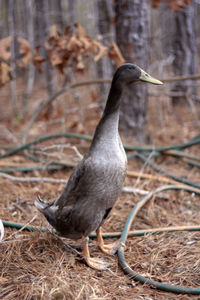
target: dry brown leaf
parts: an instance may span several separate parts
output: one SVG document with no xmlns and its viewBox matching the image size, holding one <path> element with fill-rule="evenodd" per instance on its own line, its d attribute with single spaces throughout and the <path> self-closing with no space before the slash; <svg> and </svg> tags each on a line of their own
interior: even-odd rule
<svg viewBox="0 0 200 300">
<path fill-rule="evenodd" d="M 112 42 L 110 43 L 109 44 L 109 50 L 108 55 L 110 59 L 112 59 L 115 63 L 117 67 L 118 67 L 125 62 L 125 60 L 122 55 L 120 50 L 116 43 Z"/>
<path fill-rule="evenodd" d="M 7 63 L 3 62 L 0 61 L 0 86 L 3 86 L 4 85 L 11 80 L 11 70 L 12 70 L 10 66 Z"/>
<path fill-rule="evenodd" d="M 77 132 L 81 134 L 84 134 L 85 133 L 85 129 L 82 123 L 79 122 L 77 126 L 76 131 Z"/>
<path fill-rule="evenodd" d="M 9 37 L 4 38 L 0 40 L 0 58 L 1 58 L 8 61 L 9 60 L 11 56 L 10 47 L 12 41 L 12 37 L 9 36 Z"/>
<path fill-rule="evenodd" d="M 57 30 L 57 26 L 58 25 L 54 24 L 50 27 L 50 38 L 53 38 L 57 40 L 59 37 Z"/>
<path fill-rule="evenodd" d="M 34 64 L 37 68 L 40 73 L 44 72 L 43 71 L 42 64 L 45 60 L 45 58 L 41 57 L 38 53 L 40 48 L 42 47 L 40 46 L 36 46 L 34 50 L 33 61 Z"/>
<path fill-rule="evenodd" d="M 27 66 L 30 63 L 31 59 L 31 54 L 29 42 L 25 39 L 21 37 L 17 37 L 17 41 L 19 44 L 19 48 L 20 60 L 18 60 L 18 65 L 21 67 Z M 0 40 L 0 58 L 9 61 L 11 54 L 10 48 L 13 38 L 10 36 Z"/>
<path fill-rule="evenodd" d="M 78 39 L 86 37 L 88 37 L 88 36 L 85 30 L 80 24 L 81 23 L 76 23 L 75 26 L 77 30 L 77 37 Z"/>
<path fill-rule="evenodd" d="M 77 62 L 76 69 L 80 71 L 81 71 L 86 67 L 84 65 L 82 56 L 79 54 L 77 57 Z"/>
<path fill-rule="evenodd" d="M 29 42 L 25 39 L 21 37 L 18 37 L 17 40 L 19 44 L 19 52 L 21 59 L 20 57 L 20 61 L 18 61 L 18 66 L 21 67 L 25 67 L 30 64 L 31 58 L 31 51 Z"/>
<path fill-rule="evenodd" d="M 65 27 L 63 32 L 65 37 L 65 38 L 70 36 L 71 34 L 71 27 L 69 25 Z"/>
<path fill-rule="evenodd" d="M 95 62 L 99 60 L 108 52 L 108 48 L 97 41 L 90 38 L 87 34 L 84 28 L 78 23 L 74 25 L 76 29 L 75 34 L 72 34 L 72 30 L 69 26 L 65 28 L 63 35 L 59 34 L 57 30 L 57 26 L 55 24 L 50 27 L 50 34 L 48 38 L 44 43 L 45 49 L 48 55 L 48 58 L 52 66 L 57 68 L 61 73 L 65 74 L 65 68 L 69 62 L 73 63 L 77 71 L 81 71 L 85 68 L 84 57 L 88 57 L 91 51 L 93 55 L 93 58 Z M 27 66 L 30 62 L 32 58 L 34 64 L 41 74 L 43 72 L 42 63 L 47 60 L 39 54 L 39 49 L 42 47 L 40 46 L 35 47 L 33 55 L 30 47 L 29 42 L 21 37 L 18 37 L 17 40 L 19 44 L 19 50 L 20 58 L 17 62 L 18 66 L 22 68 Z M 7 38 L 0 40 L 0 48 L 1 52 L 0 57 L 3 60 L 9 60 L 11 55 L 10 50 L 10 46 L 12 41 L 12 37 L 7 37 Z M 10 70 L 8 66 L 1 65 L 1 84 L 3 84 L 9 80 L 10 76 Z M 120 61 L 120 55 L 115 53 L 113 56 L 116 60 Z"/>
<path fill-rule="evenodd" d="M 92 45 L 92 40 L 90 38 L 82 37 L 84 38 L 80 38 L 79 41 L 81 42 L 83 50 L 84 50 L 84 54 L 88 54 L 88 51 L 91 49 Z"/>
<path fill-rule="evenodd" d="M 56 66 L 62 64 L 63 62 L 62 58 L 57 51 L 52 51 L 52 53 L 50 53 L 49 58 L 50 62 L 52 66 Z"/>
<path fill-rule="evenodd" d="M 161 1 L 162 0 L 153 0 L 152 3 L 152 7 L 155 8 L 156 8 L 160 5 Z"/>
<path fill-rule="evenodd" d="M 108 48 L 104 46 L 100 43 L 94 40 L 93 39 L 93 43 L 94 47 L 96 53 L 97 52 L 95 56 L 94 57 L 94 61 L 97 62 L 99 60 L 107 53 L 108 49 Z"/>
<path fill-rule="evenodd" d="M 178 11 L 179 9 L 183 8 L 187 5 L 191 4 L 191 0 L 168 0 L 167 2 L 167 6 L 174 11 Z M 161 1 L 162 0 L 153 0 L 152 3 L 152 7 L 155 8 L 156 8 L 160 5 Z"/>
<path fill-rule="evenodd" d="M 185 6 L 191 4 L 191 0 L 168 0 L 167 3 L 168 7 L 172 9 L 173 11 L 177 11 L 182 8 L 185 8 Z"/>
<path fill-rule="evenodd" d="M 82 46 L 80 41 L 78 40 L 76 36 L 72 36 L 69 41 L 68 46 L 68 50 L 71 51 L 75 51 L 75 52 L 79 50 L 81 47 Z"/>
<path fill-rule="evenodd" d="M 63 50 L 67 50 L 67 45 L 68 45 L 66 37 L 62 36 L 60 36 L 57 42 L 57 47 L 58 47 Z"/>
</svg>

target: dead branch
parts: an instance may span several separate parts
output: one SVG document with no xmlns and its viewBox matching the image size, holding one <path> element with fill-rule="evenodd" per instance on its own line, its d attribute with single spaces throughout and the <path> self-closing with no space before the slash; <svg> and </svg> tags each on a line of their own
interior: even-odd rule
<svg viewBox="0 0 200 300">
<path fill-rule="evenodd" d="M 191 80 L 196 80 L 200 79 L 200 74 L 196 74 L 192 75 L 188 75 L 182 76 L 170 77 L 162 79 L 160 80 L 167 83 L 168 82 L 180 81 Z"/>
<path fill-rule="evenodd" d="M 55 179 L 44 177 L 17 177 L 10 175 L 1 172 L 0 175 L 0 177 L 3 177 L 12 181 L 29 182 L 40 182 L 40 183 L 44 182 L 55 183 L 59 183 L 59 184 L 61 183 L 66 184 L 67 180 L 61 179 Z"/>
<path fill-rule="evenodd" d="M 157 176 L 149 174 L 137 172 L 131 171 L 127 171 L 127 176 L 138 178 L 139 177 L 145 179 L 157 180 L 158 181 L 170 184 L 177 184 L 177 181 L 161 176 Z"/>
</svg>

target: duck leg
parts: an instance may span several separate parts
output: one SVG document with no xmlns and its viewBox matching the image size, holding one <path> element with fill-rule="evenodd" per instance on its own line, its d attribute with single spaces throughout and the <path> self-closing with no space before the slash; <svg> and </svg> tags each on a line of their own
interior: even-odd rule
<svg viewBox="0 0 200 300">
<path fill-rule="evenodd" d="M 101 232 L 101 228 L 99 228 L 96 230 L 97 238 L 98 245 L 102 252 L 109 255 L 114 255 L 120 247 L 121 245 L 122 247 L 122 243 L 118 240 L 115 242 L 111 244 L 106 245 L 104 244 L 104 240 L 103 240 Z"/>
<path fill-rule="evenodd" d="M 108 263 L 97 258 L 91 258 L 90 255 L 88 245 L 89 238 L 87 236 L 84 241 L 83 248 L 83 250 L 84 258 L 88 266 L 96 270 L 103 271 L 101 270 L 105 270 L 107 269 L 109 264 Z"/>
</svg>

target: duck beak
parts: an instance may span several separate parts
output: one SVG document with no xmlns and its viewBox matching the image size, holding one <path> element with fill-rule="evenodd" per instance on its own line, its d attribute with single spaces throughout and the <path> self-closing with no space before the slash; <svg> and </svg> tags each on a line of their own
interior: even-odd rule
<svg viewBox="0 0 200 300">
<path fill-rule="evenodd" d="M 141 70 L 141 74 L 139 78 L 142 82 L 143 81 L 151 83 L 157 85 L 161 85 L 164 83 L 159 80 L 155 78 L 154 78 L 144 71 L 145 70 L 139 69 Z"/>
</svg>

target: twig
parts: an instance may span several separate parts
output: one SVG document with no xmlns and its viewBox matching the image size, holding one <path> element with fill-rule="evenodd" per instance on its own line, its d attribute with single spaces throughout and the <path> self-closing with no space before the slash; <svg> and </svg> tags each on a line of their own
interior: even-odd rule
<svg viewBox="0 0 200 300">
<path fill-rule="evenodd" d="M 15 136 L 13 136 L 15 135 L 11 133 L 8 129 L 8 127 L 7 129 L 4 125 L 0 125 L 0 127 L 1 127 L 4 132 L 5 130 L 6 137 L 8 138 L 9 137 L 13 142 L 17 144 L 18 142 Z"/>
<path fill-rule="evenodd" d="M 196 161 L 200 161 L 200 157 L 198 157 L 192 154 L 182 152 L 170 150 L 166 151 L 164 151 L 163 154 L 168 155 L 181 157 L 186 158 L 188 158 Z"/>
<path fill-rule="evenodd" d="M 177 181 L 183 185 L 185 187 L 189 185 L 190 186 L 199 190 L 200 190 L 200 184 L 191 181 L 185 178 L 180 177 L 176 175 L 168 173 L 165 169 L 163 169 L 160 167 L 156 165 L 156 164 L 146 160 L 146 159 L 143 155 L 138 153 L 138 157 L 144 162 L 145 162 L 152 168 L 158 172 L 163 174 L 167 176 L 168 177 L 172 178 L 172 179 Z"/>
<path fill-rule="evenodd" d="M 150 160 L 153 155 L 154 151 L 152 151 L 147 158 L 147 159 L 144 163 L 139 173 L 134 186 L 136 187 L 138 184 L 143 173 L 148 161 Z"/>
<path fill-rule="evenodd" d="M 192 80 L 196 80 L 200 79 L 200 74 L 188 74 L 190 75 L 179 76 L 173 77 L 169 77 L 164 79 L 160 79 L 162 80 L 160 81 L 167 82 L 182 81 L 192 79 Z"/>
<path fill-rule="evenodd" d="M 30 221 L 25 224 L 23 224 L 25 225 L 21 227 L 18 231 L 13 233 L 6 238 L 5 237 L 4 241 L 9 239 L 9 238 L 13 236 L 17 233 L 21 232 L 22 231 L 37 218 L 37 215 L 35 215 Z"/>
<path fill-rule="evenodd" d="M 161 176 L 157 176 L 145 173 L 142 173 L 142 174 L 139 172 L 127 171 L 127 176 L 134 177 L 139 177 L 145 179 L 155 180 L 167 183 L 173 184 L 177 184 L 177 181 Z"/>
<path fill-rule="evenodd" d="M 44 151 L 55 149 L 59 149 L 57 150 L 64 149 L 72 149 L 78 157 L 81 160 L 83 157 L 83 155 L 81 154 L 76 146 L 67 145 L 63 145 L 62 144 L 58 145 L 53 145 L 45 147 L 41 149 L 42 152 L 40 153 L 47 155 L 51 155 L 49 154 L 44 153 Z M 50 154 L 53 155 L 59 155 L 57 154 Z"/>
<path fill-rule="evenodd" d="M 28 172 L 38 170 L 38 171 L 49 170 L 53 171 L 56 170 L 60 170 L 64 168 L 66 166 L 62 165 L 45 165 L 43 166 L 25 166 L 13 168 L 0 169 L 0 173 L 3 172 L 1 173 L 6 173 L 23 172 Z"/>
<path fill-rule="evenodd" d="M 67 181 L 63 179 L 55 179 L 43 177 L 17 177 L 9 175 L 5 173 L 0 173 L 0 177 L 3 177 L 12 181 L 29 182 L 40 182 L 40 183 L 44 182 L 57 183 L 61 183 L 66 184 Z"/>
<path fill-rule="evenodd" d="M 124 186 L 122 190 L 123 193 L 127 193 L 136 194 L 134 195 L 138 194 L 142 195 L 146 195 L 150 192 L 143 190 L 134 188 L 130 186 Z"/>
</svg>

